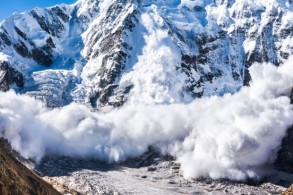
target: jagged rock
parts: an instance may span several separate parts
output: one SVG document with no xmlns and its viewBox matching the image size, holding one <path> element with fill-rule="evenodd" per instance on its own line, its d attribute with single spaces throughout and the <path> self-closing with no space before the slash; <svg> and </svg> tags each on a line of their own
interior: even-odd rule
<svg viewBox="0 0 293 195">
<path fill-rule="evenodd" d="M 293 186 L 290 186 L 286 191 L 281 194 L 283 195 L 292 195 L 293 193 Z"/>
<path fill-rule="evenodd" d="M 49 45 L 47 45 L 45 46 L 40 49 L 33 49 L 31 54 L 32 58 L 38 63 L 46 66 L 50 66 L 53 62 L 53 56 L 50 52 L 50 48 Z"/>
<path fill-rule="evenodd" d="M 60 193 L 56 191 L 53 187 L 44 181 L 34 174 L 20 162 L 16 159 L 10 150 L 5 142 L 0 138 L 0 172 L 1 170 L 0 179 L 0 195 L 18 194 L 22 194 L 24 195 L 28 194 L 33 195 L 39 194 L 48 195 L 59 195 Z"/>
<path fill-rule="evenodd" d="M 16 84 L 16 86 L 20 88 L 24 87 L 24 78 L 22 74 L 20 72 L 13 68 L 8 65 L 10 64 L 4 61 L 5 62 L 0 62 L 0 90 L 3 91 L 7 91 L 10 89 L 10 85 L 12 84 Z"/>
<path fill-rule="evenodd" d="M 278 169 L 288 172 L 293 173 L 293 126 L 287 130 L 287 133 L 285 137 L 283 138 L 281 147 L 278 153 L 278 156 L 275 162 L 275 166 L 276 165 Z"/>
<path fill-rule="evenodd" d="M 287 131 L 287 133 L 285 137 L 283 138 L 282 143 L 280 149 L 278 153 L 278 156 L 275 162 L 275 166 L 276 165 L 278 169 L 288 172 L 293 173 L 293 126 L 291 126 Z M 292 88 L 290 96 L 290 101 L 292 105 L 293 103 L 293 90 Z"/>
</svg>

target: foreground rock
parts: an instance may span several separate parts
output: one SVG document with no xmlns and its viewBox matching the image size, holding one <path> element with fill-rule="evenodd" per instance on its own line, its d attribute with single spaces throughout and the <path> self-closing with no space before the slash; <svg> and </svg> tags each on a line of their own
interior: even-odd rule
<svg viewBox="0 0 293 195">
<path fill-rule="evenodd" d="M 53 187 L 44 181 L 34 174 L 27 168 L 17 160 L 7 147 L 4 141 L 0 140 L 0 195 L 6 195 L 10 194 L 14 195 L 35 195 L 39 194 L 46 195 L 59 195 L 60 193 L 56 191 Z"/>
<path fill-rule="evenodd" d="M 281 194 L 283 195 L 293 195 L 293 186 L 290 186 L 286 191 Z"/>
<path fill-rule="evenodd" d="M 282 143 L 282 144 L 278 153 L 278 156 L 275 162 L 276 167 L 280 170 L 291 173 L 293 173 L 293 126 L 291 126 L 287 131 L 287 133 L 285 137 L 283 138 Z M 293 90 L 292 88 L 290 96 L 290 101 L 292 105 L 293 103 Z"/>
<path fill-rule="evenodd" d="M 287 134 L 283 139 L 281 149 L 279 150 L 278 157 L 275 163 L 278 169 L 284 171 L 288 172 L 293 173 L 293 141 L 292 143 L 293 137 L 293 127 L 292 127 L 288 129 Z"/>
</svg>

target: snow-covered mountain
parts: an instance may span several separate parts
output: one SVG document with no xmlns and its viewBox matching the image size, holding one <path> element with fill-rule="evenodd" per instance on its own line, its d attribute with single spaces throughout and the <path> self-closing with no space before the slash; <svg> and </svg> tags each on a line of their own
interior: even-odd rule
<svg viewBox="0 0 293 195">
<path fill-rule="evenodd" d="M 181 102 L 189 102 L 198 97 L 223 94 L 236 92 L 240 87 L 248 83 L 250 78 L 247 68 L 254 62 L 271 62 L 277 65 L 281 63 L 293 54 L 293 0 L 287 0 L 106 0 L 80 0 L 72 5 L 63 4 L 44 9 L 36 8 L 28 12 L 14 15 L 0 23 L 0 90 L 7 90 L 11 87 L 20 93 L 29 94 L 45 101 L 50 106 L 61 106 L 74 101 L 86 103 L 98 108 L 107 106 L 116 107 L 125 104 L 167 104 Z"/>
</svg>

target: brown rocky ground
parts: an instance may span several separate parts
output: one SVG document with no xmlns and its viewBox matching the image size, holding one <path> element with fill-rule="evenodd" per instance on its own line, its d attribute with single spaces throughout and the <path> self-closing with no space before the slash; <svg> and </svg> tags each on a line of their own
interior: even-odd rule
<svg viewBox="0 0 293 195">
<path fill-rule="evenodd" d="M 281 194 L 284 195 L 293 195 L 293 186 L 289 187 L 284 193 Z"/>
<path fill-rule="evenodd" d="M 52 187 L 52 186 L 41 179 L 33 173 L 26 167 L 18 161 L 9 149 L 4 141 L 0 139 L 0 195 L 33 195 L 37 194 L 48 195 L 58 195 L 61 194 Z"/>
</svg>

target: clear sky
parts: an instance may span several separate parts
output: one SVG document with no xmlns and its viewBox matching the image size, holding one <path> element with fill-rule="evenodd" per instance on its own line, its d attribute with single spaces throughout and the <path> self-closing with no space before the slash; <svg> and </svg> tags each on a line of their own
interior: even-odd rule
<svg viewBox="0 0 293 195">
<path fill-rule="evenodd" d="M 61 3 L 66 3 L 70 4 L 75 2 L 78 0 L 0 0 L 0 21 L 1 21 L 6 18 L 13 14 L 15 12 L 21 12 L 27 10 L 29 10 L 35 7 L 43 7 L 52 6 Z"/>
</svg>

